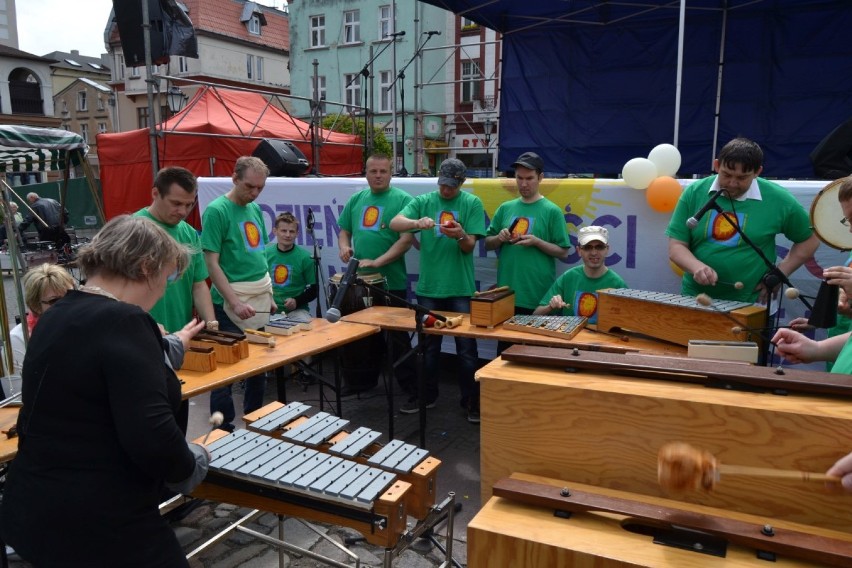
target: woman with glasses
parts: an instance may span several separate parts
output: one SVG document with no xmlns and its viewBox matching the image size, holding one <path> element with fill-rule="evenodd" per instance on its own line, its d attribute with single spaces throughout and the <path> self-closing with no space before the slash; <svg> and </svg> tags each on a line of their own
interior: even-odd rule
<svg viewBox="0 0 852 568">
<path fill-rule="evenodd" d="M 539 303 L 539 307 L 534 311 L 534 315 L 556 314 L 588 317 L 588 324 L 597 323 L 597 307 L 598 303 L 597 290 L 609 288 L 627 288 L 625 281 L 614 271 L 608 268 L 605 263 L 609 248 L 608 241 L 608 230 L 600 226 L 582 227 L 578 232 L 578 251 L 584 265 L 571 268 L 558 277 Z"/>
<path fill-rule="evenodd" d="M 31 269 L 25 274 L 22 280 L 24 299 L 29 311 L 22 322 L 13 328 L 10 332 L 11 345 L 14 359 L 14 375 L 20 376 L 26 348 L 23 326 L 27 326 L 28 337 L 31 337 L 37 323 L 44 312 L 65 296 L 68 291 L 75 288 L 75 281 L 66 270 L 59 266 L 52 264 L 42 264 Z M 10 392 L 6 395 L 11 396 L 15 392 Z"/>
<path fill-rule="evenodd" d="M 8 472 L 0 514 L 1 537 L 24 559 L 37 566 L 118 566 L 161 567 L 189 566 L 174 532 L 158 512 L 159 498 L 162 488 L 189 494 L 206 474 L 209 457 L 203 446 L 187 443 L 174 417 L 181 402 L 181 386 L 164 354 L 160 330 L 147 312 L 163 294 L 169 277 L 185 269 L 190 252 L 147 218 L 123 216 L 111 220 L 79 254 L 78 262 L 88 281 L 46 312 L 30 342 L 23 365 L 22 406 L 17 425 L 20 449 Z M 47 519 L 56 530 L 44 530 Z"/>
</svg>

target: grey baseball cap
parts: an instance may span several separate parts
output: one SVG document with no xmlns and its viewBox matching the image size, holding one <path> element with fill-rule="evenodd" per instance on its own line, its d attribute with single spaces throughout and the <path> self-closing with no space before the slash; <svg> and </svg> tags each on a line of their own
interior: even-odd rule
<svg viewBox="0 0 852 568">
<path fill-rule="evenodd" d="M 458 159 L 450 158 L 443 161 L 440 166 L 439 172 L 438 185 L 446 185 L 452 187 L 457 187 L 465 181 L 466 177 L 466 165 Z"/>
</svg>

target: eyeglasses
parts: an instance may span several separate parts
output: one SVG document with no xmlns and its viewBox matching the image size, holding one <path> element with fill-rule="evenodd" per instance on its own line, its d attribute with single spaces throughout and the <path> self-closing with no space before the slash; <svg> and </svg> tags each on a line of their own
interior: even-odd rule
<svg viewBox="0 0 852 568">
<path fill-rule="evenodd" d="M 584 245 L 580 247 L 582 250 L 587 251 L 603 251 L 607 249 L 608 245 L 599 244 L 597 245 Z"/>
<path fill-rule="evenodd" d="M 849 226 L 849 219 L 846 218 L 846 217 L 842 217 L 844 218 L 841 218 L 840 223 L 844 226 Z"/>
<path fill-rule="evenodd" d="M 176 269 L 174 272 L 167 277 L 167 283 L 172 283 L 179 279 L 180 275 L 179 271 Z"/>
<path fill-rule="evenodd" d="M 59 296 L 46 300 L 41 300 L 40 303 L 47 306 L 51 306 L 63 298 L 63 296 Z"/>
</svg>

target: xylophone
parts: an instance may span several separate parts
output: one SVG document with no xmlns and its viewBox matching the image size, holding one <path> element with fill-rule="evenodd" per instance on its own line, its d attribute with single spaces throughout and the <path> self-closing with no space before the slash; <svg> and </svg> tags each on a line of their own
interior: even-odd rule
<svg viewBox="0 0 852 568">
<path fill-rule="evenodd" d="M 515 315 L 503 323 L 504 329 L 527 332 L 561 338 L 567 340 L 572 338 L 580 332 L 585 326 L 588 318 L 580 316 L 546 316 L 524 315 Z"/>
<path fill-rule="evenodd" d="M 767 311 L 765 307 L 743 302 L 724 300 L 714 300 L 709 306 L 700 304 L 695 297 L 685 296 L 668 293 L 630 289 L 606 289 L 598 291 L 598 329 L 607 332 L 617 329 L 634 331 L 655 338 L 687 346 L 690 339 L 719 340 L 760 341 L 760 331 L 765 327 Z"/>
<path fill-rule="evenodd" d="M 282 319 L 271 319 L 266 325 L 264 329 L 266 332 L 278 335 L 289 336 L 301 331 L 308 331 L 312 329 L 311 323 L 297 322 L 292 320 Z"/>
<path fill-rule="evenodd" d="M 406 528 L 406 495 L 411 486 L 392 473 L 300 445 L 261 434 L 240 429 L 214 441 L 207 446 L 212 456 L 205 481 L 192 493 L 196 497 L 227 502 L 277 513 L 345 525 L 361 532 L 367 541 L 378 546 L 393 547 Z"/>
<path fill-rule="evenodd" d="M 406 506 L 409 515 L 422 520 L 434 505 L 437 482 L 437 472 L 441 464 L 440 460 L 429 455 L 428 451 L 398 440 L 393 440 L 383 446 L 376 441 L 383 435 L 363 426 L 351 432 L 345 431 L 350 421 L 322 412 L 307 416 L 312 407 L 299 402 L 293 402 L 286 405 L 274 402 L 245 417 L 249 430 L 271 436 L 279 437 L 285 441 L 306 446 L 334 456 L 350 460 L 397 475 L 401 480 L 411 485 L 411 490 L 405 495 Z"/>
<path fill-rule="evenodd" d="M 198 333 L 190 342 L 190 347 L 195 348 L 214 348 L 216 362 L 226 364 L 235 363 L 244 358 L 248 358 L 248 344 L 245 334 L 213 330 L 205 330 Z"/>
</svg>

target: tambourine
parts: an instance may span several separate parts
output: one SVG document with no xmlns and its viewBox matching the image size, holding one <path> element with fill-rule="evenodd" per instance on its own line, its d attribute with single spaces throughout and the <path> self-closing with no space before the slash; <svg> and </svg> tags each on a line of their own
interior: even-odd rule
<svg viewBox="0 0 852 568">
<path fill-rule="evenodd" d="M 813 200 L 810 210 L 810 221 L 816 235 L 822 242 L 833 248 L 845 251 L 852 250 L 852 235 L 849 231 L 849 227 L 841 223 L 842 214 L 838 200 L 839 186 L 846 178 L 841 178 L 830 183 L 823 188 Z"/>
</svg>

